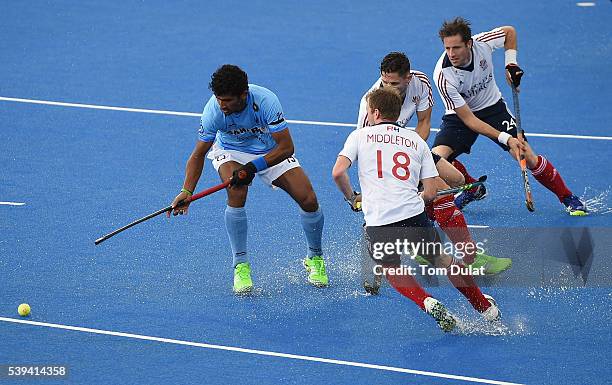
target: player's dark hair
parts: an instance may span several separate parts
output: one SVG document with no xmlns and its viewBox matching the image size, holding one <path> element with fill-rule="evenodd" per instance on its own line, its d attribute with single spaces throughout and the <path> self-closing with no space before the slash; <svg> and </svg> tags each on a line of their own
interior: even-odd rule
<svg viewBox="0 0 612 385">
<path fill-rule="evenodd" d="M 402 77 L 406 75 L 410 70 L 410 62 L 408 58 L 404 53 L 400 52 L 391 52 L 384 57 L 380 65 L 380 69 L 381 73 L 398 73 Z"/>
<path fill-rule="evenodd" d="M 368 93 L 367 98 L 368 106 L 372 109 L 378 109 L 383 119 L 390 121 L 397 121 L 401 112 L 402 100 L 397 90 L 392 88 L 378 88 Z"/>
<path fill-rule="evenodd" d="M 463 42 L 467 43 L 471 38 L 472 34 L 469 21 L 461 17 L 456 17 L 455 19 L 451 20 L 444 21 L 439 31 L 439 36 L 442 41 L 446 37 L 452 37 L 450 36 L 460 35 Z"/>
<path fill-rule="evenodd" d="M 220 67 L 212 74 L 210 84 L 209 82 L 209 87 L 216 96 L 239 96 L 248 90 L 248 76 L 242 69 L 237 66 L 229 64 L 225 64 Z"/>
</svg>

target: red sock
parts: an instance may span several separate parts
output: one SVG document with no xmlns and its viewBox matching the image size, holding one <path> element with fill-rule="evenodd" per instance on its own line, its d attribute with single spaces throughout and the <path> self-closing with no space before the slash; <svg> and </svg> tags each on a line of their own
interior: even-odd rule
<svg viewBox="0 0 612 385">
<path fill-rule="evenodd" d="M 491 305 L 487 299 L 484 296 L 471 275 L 462 274 L 456 275 L 448 273 L 448 277 L 450 281 L 455 287 L 458 290 L 464 295 L 475 309 L 481 313 L 487 310 Z M 452 263 L 464 268 L 463 264 L 455 262 Z"/>
<path fill-rule="evenodd" d="M 566 185 L 561 176 L 554 166 L 547 159 L 540 155 L 538 155 L 538 161 L 536 167 L 531 170 L 533 176 L 544 186 L 555 194 L 561 202 L 566 197 L 573 194 Z"/>
<path fill-rule="evenodd" d="M 453 244 L 465 254 L 463 260 L 470 265 L 474 260 L 474 255 L 476 250 L 476 246 L 467 227 L 463 213 L 457 209 L 454 203 L 454 197 L 451 195 L 446 195 L 435 200 L 433 205 L 434 209 L 434 216 L 441 229 L 445 232 Z"/>
<path fill-rule="evenodd" d="M 411 275 L 407 274 L 403 275 L 392 275 L 387 273 L 386 276 L 389 282 L 399 293 L 415 302 L 422 310 L 425 310 L 424 301 L 427 298 L 432 296 L 426 292 Z M 385 267 L 399 267 L 397 266 L 391 266 L 385 265 Z"/>
<path fill-rule="evenodd" d="M 467 184 L 472 183 L 477 181 L 477 179 L 473 178 L 468 172 L 465 167 L 461 162 L 456 159 L 452 161 L 452 165 L 464 176 L 466 185 Z"/>
</svg>

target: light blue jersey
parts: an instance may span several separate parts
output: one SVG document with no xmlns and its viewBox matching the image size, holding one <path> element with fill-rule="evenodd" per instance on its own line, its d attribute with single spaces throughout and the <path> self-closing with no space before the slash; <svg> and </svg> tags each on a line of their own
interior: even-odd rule
<svg viewBox="0 0 612 385">
<path fill-rule="evenodd" d="M 288 127 L 283 114 L 282 108 L 277 96 L 271 91 L 263 87 L 252 84 L 249 84 L 246 108 L 239 112 L 226 115 L 222 112 L 214 95 L 209 100 L 203 110 L 199 132 L 199 141 L 212 142 L 216 140 L 218 145 L 224 149 L 235 150 L 252 154 L 264 154 L 273 149 L 277 144 L 270 134 L 281 131 Z"/>
</svg>

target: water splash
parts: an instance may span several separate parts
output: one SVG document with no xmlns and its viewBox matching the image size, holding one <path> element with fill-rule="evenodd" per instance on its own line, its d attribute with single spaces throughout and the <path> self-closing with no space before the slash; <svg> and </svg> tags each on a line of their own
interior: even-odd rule
<svg viewBox="0 0 612 385">
<path fill-rule="evenodd" d="M 523 336 L 531 334 L 528 329 L 527 320 L 519 316 L 515 316 L 498 322 L 489 322 L 481 318 L 476 318 L 467 315 L 461 316 L 456 315 L 457 321 L 457 327 L 454 333 L 460 335 L 506 337 L 519 336 Z"/>
<path fill-rule="evenodd" d="M 596 214 L 601 215 L 612 214 L 612 205 L 609 198 L 610 188 L 599 193 L 595 190 L 590 187 L 586 187 L 581 197 L 581 199 L 586 205 L 588 209 L 591 214 Z"/>
</svg>

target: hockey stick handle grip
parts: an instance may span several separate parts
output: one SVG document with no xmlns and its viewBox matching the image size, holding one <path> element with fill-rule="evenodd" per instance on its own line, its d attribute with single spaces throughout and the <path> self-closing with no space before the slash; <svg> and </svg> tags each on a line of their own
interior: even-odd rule
<svg viewBox="0 0 612 385">
<path fill-rule="evenodd" d="M 189 202 L 192 202 L 206 196 L 216 192 L 225 188 L 230 185 L 230 180 L 228 180 L 218 185 L 217 185 L 193 195 L 189 198 Z M 179 202 L 178 206 L 184 202 Z"/>
</svg>

